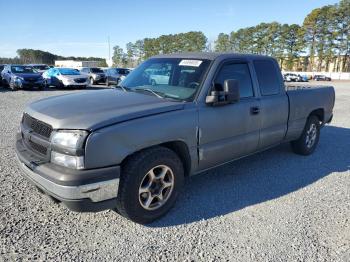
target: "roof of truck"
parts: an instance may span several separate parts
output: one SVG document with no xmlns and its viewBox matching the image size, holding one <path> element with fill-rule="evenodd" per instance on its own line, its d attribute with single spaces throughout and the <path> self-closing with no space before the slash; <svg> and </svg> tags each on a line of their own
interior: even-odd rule
<svg viewBox="0 0 350 262">
<path fill-rule="evenodd" d="M 268 56 L 250 54 L 246 54 L 227 52 L 190 52 L 186 53 L 182 53 L 164 54 L 156 55 L 151 58 L 170 58 L 168 57 L 175 58 L 196 59 L 203 59 L 214 60 L 219 57 L 234 58 L 256 59 L 267 58 L 272 58 Z"/>
</svg>

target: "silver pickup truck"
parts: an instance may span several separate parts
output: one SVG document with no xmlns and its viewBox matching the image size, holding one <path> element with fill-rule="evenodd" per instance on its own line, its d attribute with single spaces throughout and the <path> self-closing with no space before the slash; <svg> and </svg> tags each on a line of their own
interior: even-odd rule
<svg viewBox="0 0 350 262">
<path fill-rule="evenodd" d="M 97 211 L 114 208 L 120 214 L 138 223 L 149 223 L 163 215 L 173 206 L 184 182 L 184 178 L 289 141 L 292 149 L 297 154 L 308 155 L 314 152 L 319 140 L 321 127 L 332 120 L 335 93 L 333 87 L 285 87 L 277 62 L 272 58 L 263 56 L 220 53 L 189 53 L 155 56 L 141 64 L 115 89 L 88 91 L 42 99 L 27 106 L 23 115 L 16 141 L 16 152 L 24 175 L 43 192 L 56 201 L 61 202 L 74 211 Z M 170 77 L 166 83 L 156 84 L 151 81 L 152 71 L 159 71 Z"/>
</svg>

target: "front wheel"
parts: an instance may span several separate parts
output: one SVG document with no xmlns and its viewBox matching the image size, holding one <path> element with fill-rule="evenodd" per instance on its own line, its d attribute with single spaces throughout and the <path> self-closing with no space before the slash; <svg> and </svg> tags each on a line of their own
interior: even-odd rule
<svg viewBox="0 0 350 262">
<path fill-rule="evenodd" d="M 11 80 L 9 86 L 12 91 L 16 91 L 17 89 L 17 88 L 16 84 L 12 81 Z"/>
<path fill-rule="evenodd" d="M 118 194 L 117 209 L 118 213 L 135 222 L 142 224 L 147 224 L 159 218 L 168 212 L 174 204 L 184 181 L 184 172 L 183 165 L 177 154 L 168 148 L 160 147 L 155 147 L 137 153 L 129 158 L 122 169 L 122 177 L 120 182 Z"/>
<path fill-rule="evenodd" d="M 320 133 L 320 122 L 319 120 L 316 116 L 312 115 L 308 118 L 302 134 L 298 139 L 291 142 L 292 149 L 296 154 L 305 155 L 309 155 L 313 153 L 316 148 L 319 141 Z"/>
</svg>

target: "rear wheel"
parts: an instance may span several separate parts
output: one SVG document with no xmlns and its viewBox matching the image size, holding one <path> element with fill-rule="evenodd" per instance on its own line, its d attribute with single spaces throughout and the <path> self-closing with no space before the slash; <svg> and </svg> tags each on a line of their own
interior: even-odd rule
<svg viewBox="0 0 350 262">
<path fill-rule="evenodd" d="M 184 181 L 184 175 L 183 164 L 175 152 L 167 148 L 161 147 L 155 147 L 137 153 L 129 158 L 122 169 L 122 176 L 119 187 L 117 209 L 118 213 L 135 222 L 143 224 L 149 223 L 157 219 L 167 213 L 174 204 Z"/>
<path fill-rule="evenodd" d="M 315 116 L 311 115 L 308 119 L 302 134 L 298 139 L 291 142 L 292 150 L 296 153 L 302 155 L 309 155 L 313 153 L 317 146 L 319 140 L 320 132 L 320 123 L 319 119 Z"/>
</svg>

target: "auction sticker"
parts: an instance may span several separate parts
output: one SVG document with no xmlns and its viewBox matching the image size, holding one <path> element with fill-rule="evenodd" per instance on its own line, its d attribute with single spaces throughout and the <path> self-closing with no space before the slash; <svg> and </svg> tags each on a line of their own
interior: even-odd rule
<svg viewBox="0 0 350 262">
<path fill-rule="evenodd" d="M 182 61 L 178 64 L 181 66 L 186 66 L 199 67 L 201 65 L 202 61 L 200 60 L 180 60 Z"/>
</svg>

